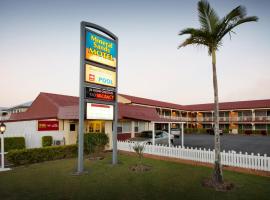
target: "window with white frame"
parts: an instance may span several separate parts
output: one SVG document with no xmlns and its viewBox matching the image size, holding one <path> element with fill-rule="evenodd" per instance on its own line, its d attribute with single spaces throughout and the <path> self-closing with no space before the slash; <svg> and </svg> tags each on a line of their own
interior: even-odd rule
<svg viewBox="0 0 270 200">
<path fill-rule="evenodd" d="M 125 133 L 130 133 L 131 131 L 131 122 L 129 121 L 125 122 L 122 122 L 122 132 Z"/>
<path fill-rule="evenodd" d="M 146 123 L 142 121 L 138 122 L 138 131 L 141 132 L 146 130 L 145 127 Z"/>
<path fill-rule="evenodd" d="M 138 121 L 135 121 L 134 124 L 134 131 L 135 133 L 139 132 Z"/>
</svg>

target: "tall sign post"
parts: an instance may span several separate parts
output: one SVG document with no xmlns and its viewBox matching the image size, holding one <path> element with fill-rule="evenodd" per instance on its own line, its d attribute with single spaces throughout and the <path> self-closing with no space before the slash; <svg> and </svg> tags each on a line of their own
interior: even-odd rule
<svg viewBox="0 0 270 200">
<path fill-rule="evenodd" d="M 81 22 L 80 37 L 80 77 L 79 122 L 78 151 L 78 164 L 77 173 L 80 174 L 84 171 L 83 161 L 84 143 L 84 119 L 97 120 L 106 120 L 113 121 L 112 139 L 113 143 L 113 149 L 112 164 L 117 164 L 117 130 L 118 108 L 117 104 L 118 84 L 118 38 L 108 30 L 98 25 L 84 21 Z"/>
</svg>

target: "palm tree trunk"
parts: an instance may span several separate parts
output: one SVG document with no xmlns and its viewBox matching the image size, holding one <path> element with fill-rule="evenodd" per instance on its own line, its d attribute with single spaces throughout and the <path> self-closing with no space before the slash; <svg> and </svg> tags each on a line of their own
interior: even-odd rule
<svg viewBox="0 0 270 200">
<path fill-rule="evenodd" d="M 223 182 L 223 176 L 221 164 L 220 145 L 219 123 L 219 109 L 218 90 L 217 76 L 216 69 L 216 53 L 214 49 L 212 52 L 212 63 L 213 77 L 214 97 L 214 131 L 215 135 L 214 137 L 215 155 L 215 159 L 214 168 L 213 181 L 218 184 Z"/>
</svg>

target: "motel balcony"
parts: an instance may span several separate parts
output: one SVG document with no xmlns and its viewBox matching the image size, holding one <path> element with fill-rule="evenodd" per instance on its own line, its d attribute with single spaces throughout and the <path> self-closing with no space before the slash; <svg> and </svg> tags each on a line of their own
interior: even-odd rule
<svg viewBox="0 0 270 200">
<path fill-rule="evenodd" d="M 270 116 L 255 116 L 255 120 L 253 121 L 258 122 L 270 122 Z"/>
<path fill-rule="evenodd" d="M 270 116 L 257 116 L 253 118 L 252 116 L 242 116 L 238 117 L 219 117 L 219 120 L 222 124 L 222 122 L 226 123 L 226 122 L 230 123 L 228 122 L 270 122 Z M 195 118 L 191 117 L 171 116 L 167 115 L 160 115 L 159 114 L 160 118 L 172 120 L 188 122 L 212 122 L 214 121 L 212 117 L 199 117 Z"/>
</svg>

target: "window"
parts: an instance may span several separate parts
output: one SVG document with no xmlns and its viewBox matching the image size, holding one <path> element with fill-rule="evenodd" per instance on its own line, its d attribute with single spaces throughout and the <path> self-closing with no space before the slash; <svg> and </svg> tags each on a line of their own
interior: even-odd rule
<svg viewBox="0 0 270 200">
<path fill-rule="evenodd" d="M 117 124 L 117 133 L 122 133 L 122 124 L 123 123 L 119 122 Z"/>
<path fill-rule="evenodd" d="M 122 129 L 123 133 L 130 133 L 131 131 L 131 122 L 122 122 Z"/>
<path fill-rule="evenodd" d="M 145 131 L 146 130 L 145 127 L 145 122 L 137 122 L 139 123 L 138 130 L 139 128 L 139 132 Z"/>
<path fill-rule="evenodd" d="M 74 124 L 70 124 L 70 131 L 76 131 L 76 125 Z"/>
<path fill-rule="evenodd" d="M 135 121 L 134 124 L 135 124 L 134 127 L 134 131 L 136 134 L 139 130 L 138 125 L 138 121 Z"/>
</svg>

